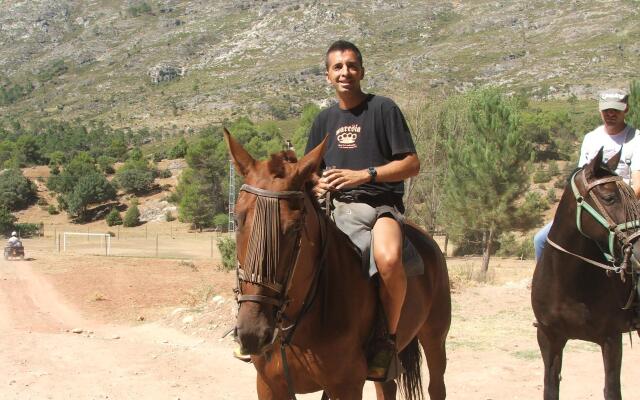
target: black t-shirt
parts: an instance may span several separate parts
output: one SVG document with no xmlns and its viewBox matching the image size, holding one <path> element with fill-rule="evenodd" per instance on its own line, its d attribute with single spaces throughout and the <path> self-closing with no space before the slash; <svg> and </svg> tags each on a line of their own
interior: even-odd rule
<svg viewBox="0 0 640 400">
<path fill-rule="evenodd" d="M 357 170 L 385 165 L 403 154 L 416 152 L 407 123 L 398 106 L 391 100 L 386 97 L 368 94 L 365 100 L 355 108 L 348 110 L 341 110 L 337 104 L 322 111 L 316 118 L 312 126 L 305 153 L 309 152 L 323 140 L 325 136 L 329 136 L 324 158 L 324 166 Z M 348 193 L 379 197 L 389 197 L 393 199 L 392 203 L 396 203 L 398 199 L 401 206 L 404 189 L 403 181 L 378 183 L 365 183 L 357 188 L 344 190 Z"/>
</svg>

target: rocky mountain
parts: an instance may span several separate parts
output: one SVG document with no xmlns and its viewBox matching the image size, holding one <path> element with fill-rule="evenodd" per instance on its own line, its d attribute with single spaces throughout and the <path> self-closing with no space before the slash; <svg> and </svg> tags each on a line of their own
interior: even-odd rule
<svg viewBox="0 0 640 400">
<path fill-rule="evenodd" d="M 593 0 L 471 0 L 467 1 L 373 0 L 332 1 L 328 0 L 142 0 L 5 0 L 0 2 L 0 95 L 0 115 L 19 118 L 96 119 L 117 126 L 196 127 L 245 114 L 253 118 L 286 118 L 296 114 L 307 102 L 325 103 L 333 97 L 324 80 L 323 52 L 334 39 L 342 38 L 354 41 L 364 53 L 368 90 L 394 97 L 399 103 L 487 84 L 501 85 L 508 91 L 523 90 L 539 98 L 575 96 L 586 99 L 605 86 L 625 86 L 640 71 L 640 4 L 638 0 L 615 1 Z"/>
</svg>

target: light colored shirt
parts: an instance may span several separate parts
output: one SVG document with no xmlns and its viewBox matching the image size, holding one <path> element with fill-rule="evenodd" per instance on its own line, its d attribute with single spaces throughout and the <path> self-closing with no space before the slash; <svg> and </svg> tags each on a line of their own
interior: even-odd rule
<svg viewBox="0 0 640 400">
<path fill-rule="evenodd" d="M 622 177 L 626 183 L 630 183 L 631 171 L 640 171 L 640 132 L 628 125 L 620 132 L 614 135 L 609 135 L 606 131 L 603 125 L 602 125 L 585 135 L 582 144 L 578 167 L 582 167 L 593 159 L 601 148 L 603 148 L 603 162 L 609 160 L 623 148 L 623 152 L 615 172 Z M 634 157 L 634 153 L 639 155 Z"/>
</svg>

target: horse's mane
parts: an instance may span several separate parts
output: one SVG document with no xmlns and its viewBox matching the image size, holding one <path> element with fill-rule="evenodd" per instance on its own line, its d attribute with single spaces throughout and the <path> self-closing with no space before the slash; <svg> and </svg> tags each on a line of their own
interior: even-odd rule
<svg viewBox="0 0 640 400">
<path fill-rule="evenodd" d="M 640 219 L 640 204 L 632 187 L 623 181 L 616 182 L 619 189 L 621 196 L 621 201 L 623 205 L 624 209 L 625 217 L 626 221 L 635 221 Z M 634 228 L 640 228 L 639 226 Z"/>
<path fill-rule="evenodd" d="M 286 150 L 271 154 L 270 158 L 267 165 L 268 171 L 276 177 L 279 178 L 284 178 L 286 173 L 285 163 L 295 163 L 298 161 L 294 151 L 290 150 Z"/>
</svg>

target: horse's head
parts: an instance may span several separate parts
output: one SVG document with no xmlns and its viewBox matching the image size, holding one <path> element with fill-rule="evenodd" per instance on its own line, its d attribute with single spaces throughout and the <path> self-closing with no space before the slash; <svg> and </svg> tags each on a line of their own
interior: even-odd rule
<svg viewBox="0 0 640 400">
<path fill-rule="evenodd" d="M 637 239 L 640 235 L 640 205 L 632 188 L 623 181 L 615 172 L 621 156 L 621 151 L 604 164 L 602 148 L 596 156 L 583 168 L 574 174 L 571 179 L 571 189 L 577 202 L 576 209 L 576 223 L 579 230 L 586 236 L 592 239 L 598 244 L 607 260 L 619 266 L 628 266 L 634 255 L 636 260 L 640 260 L 640 243 Z"/>
<path fill-rule="evenodd" d="M 304 185 L 319 168 L 324 150 L 324 142 L 298 161 L 292 151 L 282 152 L 271 155 L 270 159 L 257 161 L 225 130 L 224 137 L 236 169 L 245 178 L 234 211 L 236 219 L 236 244 L 238 264 L 238 296 L 239 308 L 236 326 L 239 340 L 243 350 L 251 354 L 260 354 L 275 340 L 277 323 L 288 302 L 287 292 L 294 272 L 300 244 L 305 215 L 305 198 Z"/>
</svg>

